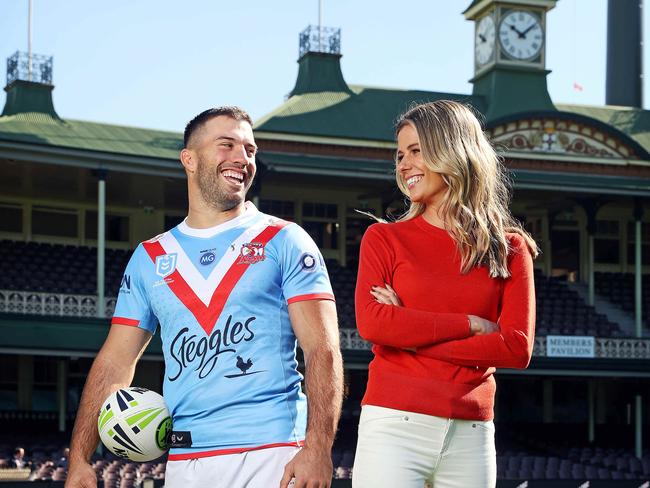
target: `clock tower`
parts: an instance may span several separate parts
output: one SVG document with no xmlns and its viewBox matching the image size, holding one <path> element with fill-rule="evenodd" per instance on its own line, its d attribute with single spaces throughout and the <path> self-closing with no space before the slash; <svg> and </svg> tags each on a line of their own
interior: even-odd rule
<svg viewBox="0 0 650 488">
<path fill-rule="evenodd" d="M 549 72 L 545 66 L 546 34 L 546 13 L 555 6 L 556 0 L 474 0 L 464 13 L 465 18 L 475 22 L 474 48 L 474 78 L 470 81 L 474 84 L 473 94 L 485 97 L 488 107 L 486 114 L 487 120 L 495 120 L 506 114 L 528 111 L 542 111 L 555 110 L 547 90 L 546 77 Z"/>
</svg>

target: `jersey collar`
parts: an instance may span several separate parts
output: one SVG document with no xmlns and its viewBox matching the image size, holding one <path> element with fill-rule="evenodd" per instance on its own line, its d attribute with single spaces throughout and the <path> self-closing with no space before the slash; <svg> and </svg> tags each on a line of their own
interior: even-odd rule
<svg viewBox="0 0 650 488">
<path fill-rule="evenodd" d="M 241 225 L 252 220 L 259 212 L 253 203 L 246 200 L 244 213 L 226 222 L 207 228 L 193 228 L 188 226 L 186 222 L 187 216 L 176 228 L 182 233 L 189 236 L 203 238 L 208 238 Z"/>
</svg>

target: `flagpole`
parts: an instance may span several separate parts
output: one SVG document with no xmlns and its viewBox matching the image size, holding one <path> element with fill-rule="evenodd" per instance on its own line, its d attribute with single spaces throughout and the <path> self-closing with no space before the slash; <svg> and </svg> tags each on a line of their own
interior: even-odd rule
<svg viewBox="0 0 650 488">
<path fill-rule="evenodd" d="M 28 80 L 32 82 L 32 0 L 28 0 Z"/>
<path fill-rule="evenodd" d="M 319 31 L 318 37 L 319 39 L 318 46 L 318 50 L 322 52 L 322 0 L 319 0 L 319 17 L 318 15 Z"/>
</svg>

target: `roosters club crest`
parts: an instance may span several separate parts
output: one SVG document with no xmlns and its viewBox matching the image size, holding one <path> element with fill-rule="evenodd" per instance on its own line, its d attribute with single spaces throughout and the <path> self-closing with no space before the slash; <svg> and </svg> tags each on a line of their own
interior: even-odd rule
<svg viewBox="0 0 650 488">
<path fill-rule="evenodd" d="M 240 258 L 237 264 L 253 264 L 265 260 L 264 248 L 264 244 L 257 242 L 251 242 L 249 243 L 244 243 L 241 248 L 240 253 Z"/>
</svg>

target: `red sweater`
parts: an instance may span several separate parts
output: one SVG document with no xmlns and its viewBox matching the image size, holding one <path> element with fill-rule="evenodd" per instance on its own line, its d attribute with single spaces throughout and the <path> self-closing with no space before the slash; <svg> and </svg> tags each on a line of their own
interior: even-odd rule
<svg viewBox="0 0 650 488">
<path fill-rule="evenodd" d="M 360 335 L 373 344 L 374 360 L 370 363 L 367 389 L 362 403 L 450 418 L 480 420 L 492 420 L 496 385 L 493 376 L 496 367 L 509 368 L 525 368 L 530 361 L 534 337 L 535 301 L 532 258 L 524 240 L 518 234 L 509 234 L 508 238 L 512 249 L 508 260 L 511 277 L 505 280 L 490 278 L 486 267 L 479 267 L 464 275 L 460 271 L 460 259 L 455 242 L 446 231 L 428 223 L 421 216 L 408 221 L 370 226 L 363 237 L 355 296 L 357 325 Z M 499 323 L 500 333 L 470 337 L 468 313 Z M 401 299 L 402 307 L 377 303 L 369 291 L 373 285 L 384 286 L 384 282 L 390 284 Z M 402 348 L 417 348 L 416 354 Z"/>
</svg>

